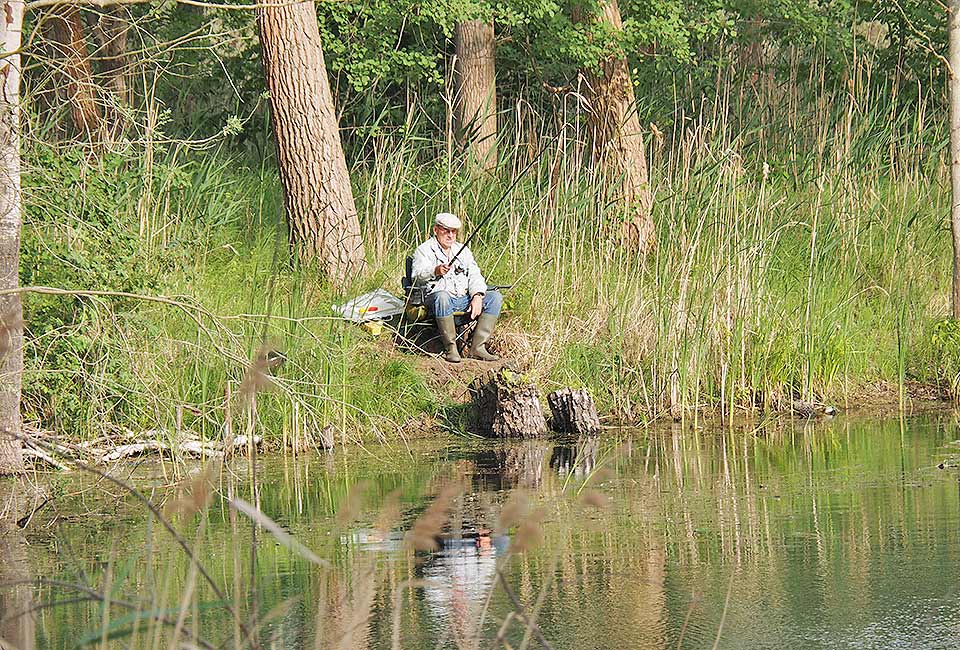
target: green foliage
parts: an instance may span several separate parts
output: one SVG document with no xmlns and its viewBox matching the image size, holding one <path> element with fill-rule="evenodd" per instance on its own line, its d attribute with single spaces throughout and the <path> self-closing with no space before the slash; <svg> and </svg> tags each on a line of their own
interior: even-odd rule
<svg viewBox="0 0 960 650">
<path fill-rule="evenodd" d="M 942 144 L 948 139 L 937 80 L 944 43 L 942 17 L 922 3 L 852 3 L 846 0 L 624 1 L 622 33 L 599 23 L 600 0 L 325 2 L 318 4 L 318 22 L 341 118 L 373 274 L 360 280 L 366 290 L 395 277 L 404 255 L 427 231 L 432 213 L 451 209 L 475 220 L 495 204 L 517 170 L 543 145 L 546 153 L 475 242 L 476 251 L 496 251 L 485 270 L 492 281 L 511 282 L 503 328 L 519 336 L 531 362 L 530 377 L 591 388 L 603 407 L 656 414 L 669 399 L 695 405 L 845 394 L 851 385 L 911 378 L 945 380 L 959 373 L 953 325 L 931 324 L 944 276 Z M 182 309 L 115 297 L 30 296 L 26 302 L 28 329 L 25 400 L 28 417 L 50 427 L 80 431 L 109 426 L 168 426 L 185 405 L 188 424 L 214 436 L 223 425 L 225 392 L 241 385 L 247 362 L 266 338 L 280 345 L 292 361 L 275 375 L 276 391 L 260 400 L 260 421 L 273 432 L 332 425 L 343 431 L 381 431 L 413 415 L 442 408 L 408 360 L 386 354 L 356 329 L 326 320 L 329 304 L 342 299 L 288 257 L 253 13 L 165 4 L 130 9 L 143 23 L 136 34 L 159 74 L 144 138 L 120 139 L 95 156 L 82 146 L 42 145 L 43 117 L 30 106 L 34 138 L 25 153 L 22 284 L 183 296 Z M 612 55 L 629 58 L 642 124 L 655 122 L 663 133 L 650 138 L 658 243 L 655 256 L 642 265 L 612 245 L 621 216 L 602 203 L 593 172 L 583 173 L 582 72 Z M 497 30 L 498 97 L 518 123 L 504 130 L 503 168 L 478 178 L 445 154 L 453 28 L 458 20 L 493 20 Z M 203 155 L 146 143 L 210 135 L 223 149 Z"/>
<path fill-rule="evenodd" d="M 144 187 L 143 168 L 131 157 L 110 153 L 99 159 L 89 159 L 80 147 L 65 148 L 39 147 L 26 153 L 25 163 L 29 170 L 24 174 L 23 187 L 27 213 L 22 242 L 21 283 L 28 285 L 38 284 L 68 288 L 96 288 L 114 291 L 139 292 L 155 290 L 157 274 L 171 269 L 178 259 L 161 251 L 156 255 L 143 246 L 138 227 L 137 203 Z M 171 182 L 174 190 L 183 186 L 187 180 L 185 170 L 177 169 Z M 155 172 L 158 181 L 164 170 L 158 168 Z"/>
<path fill-rule="evenodd" d="M 960 378 L 960 323 L 950 317 L 932 322 L 927 329 L 918 350 L 918 354 L 914 362 L 918 368 L 923 363 L 922 372 L 933 373 L 935 378 L 949 386 L 955 390 L 957 383 Z"/>
<path fill-rule="evenodd" d="M 26 153 L 23 185 L 26 218 L 22 233 L 20 278 L 23 285 L 136 293 L 156 293 L 161 275 L 175 268 L 176 256 L 159 251 L 150 254 L 138 231 L 135 207 L 144 186 L 140 164 L 120 155 L 107 155 L 99 160 L 88 160 L 80 148 L 37 147 Z M 29 328 L 25 353 L 24 403 L 27 416 L 59 429 L 73 430 L 88 421 L 96 409 L 109 413 L 118 410 L 127 414 L 133 381 L 129 361 L 107 322 L 113 315 L 92 299 L 66 296 L 31 296 L 25 303 L 25 319 Z"/>
</svg>

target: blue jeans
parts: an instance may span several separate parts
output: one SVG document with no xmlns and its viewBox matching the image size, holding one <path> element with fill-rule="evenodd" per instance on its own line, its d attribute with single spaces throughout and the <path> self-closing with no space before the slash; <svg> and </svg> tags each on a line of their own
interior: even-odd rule
<svg viewBox="0 0 960 650">
<path fill-rule="evenodd" d="M 425 301 L 429 312 L 435 317 L 445 317 L 450 316 L 457 312 L 467 312 L 471 300 L 470 296 L 453 297 L 446 291 L 437 291 L 427 295 Z M 503 302 L 503 296 L 499 291 L 491 290 L 484 293 L 482 313 L 499 317 Z"/>
</svg>

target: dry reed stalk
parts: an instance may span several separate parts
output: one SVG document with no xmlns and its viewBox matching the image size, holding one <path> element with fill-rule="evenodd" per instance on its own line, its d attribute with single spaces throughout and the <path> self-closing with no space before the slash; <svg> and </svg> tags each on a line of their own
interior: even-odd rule
<svg viewBox="0 0 960 650">
<path fill-rule="evenodd" d="M 254 395 L 275 385 L 269 373 L 271 366 L 271 358 L 275 351 L 273 347 L 265 343 L 260 346 L 254 357 L 249 363 L 239 388 L 239 395 L 243 403 L 247 406 L 252 406 Z"/>
<path fill-rule="evenodd" d="M 365 481 L 351 486 L 348 491 L 344 502 L 338 509 L 335 520 L 338 527 L 345 527 L 357 519 L 362 512 L 364 495 L 370 487 L 370 483 Z"/>
<path fill-rule="evenodd" d="M 378 517 L 373 526 L 382 534 L 386 535 L 393 527 L 401 515 L 401 490 L 398 488 L 386 495 Z"/>
<path fill-rule="evenodd" d="M 179 638 L 183 629 L 184 624 L 189 611 L 191 601 L 194 599 L 194 594 L 197 583 L 197 572 L 198 562 L 194 559 L 190 563 L 186 582 L 181 594 L 178 615 L 168 650 L 176 650 Z M 198 527 L 194 542 L 194 549 L 199 548 L 201 540 L 206 528 L 206 519 L 202 519 Z"/>
<path fill-rule="evenodd" d="M 251 519 L 255 523 L 265 529 L 273 535 L 278 544 L 299 555 L 310 562 L 318 566 L 329 566 L 328 562 L 322 559 L 311 550 L 288 533 L 275 521 L 263 513 L 260 509 L 238 497 L 235 497 L 228 502 L 230 507 Z"/>
<path fill-rule="evenodd" d="M 529 498 L 526 492 L 522 490 L 514 490 L 502 508 L 496 526 L 496 530 L 500 532 L 505 532 L 522 521 L 529 509 Z"/>
<path fill-rule="evenodd" d="M 346 618 L 342 635 L 336 644 L 341 650 L 362 650 L 368 647 L 368 632 L 366 628 L 372 616 L 376 586 L 376 567 L 373 559 L 368 559 L 359 567 L 351 567 L 351 600 L 347 609 L 349 613 Z"/>
<path fill-rule="evenodd" d="M 193 478 L 182 482 L 179 486 L 179 496 L 163 509 L 165 514 L 172 515 L 176 514 L 185 517 L 190 517 L 203 510 L 209 505 L 214 493 L 214 478 L 219 472 L 219 467 L 209 463 L 197 474 Z"/>
<path fill-rule="evenodd" d="M 517 531 L 510 545 L 510 551 L 514 553 L 524 553 L 537 547 L 543 542 L 543 531 L 542 524 L 547 514 L 545 509 L 541 508 L 537 508 L 528 511 L 519 524 Z"/>
<path fill-rule="evenodd" d="M 581 494 L 580 500 L 583 505 L 598 509 L 599 510 L 608 510 L 611 505 L 611 498 L 608 496 L 596 490 L 584 490 Z"/>
<path fill-rule="evenodd" d="M 453 501 L 462 491 L 462 487 L 454 483 L 449 483 L 441 488 L 436 496 L 427 509 L 416 521 L 408 534 L 408 542 L 416 551 L 436 551 L 439 547 L 437 540 L 446 522 Z"/>
</svg>

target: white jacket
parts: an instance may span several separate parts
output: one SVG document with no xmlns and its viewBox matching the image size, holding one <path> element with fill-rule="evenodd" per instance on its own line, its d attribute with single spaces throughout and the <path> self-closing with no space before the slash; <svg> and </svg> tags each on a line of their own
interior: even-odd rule
<svg viewBox="0 0 960 650">
<path fill-rule="evenodd" d="M 487 284 L 469 248 L 464 248 L 460 253 L 462 245 L 455 241 L 448 252 L 444 252 L 436 238 L 432 237 L 415 249 L 413 256 L 412 271 L 412 279 L 415 284 L 427 287 L 429 293 L 445 291 L 454 297 L 486 293 Z M 457 256 L 452 268 L 442 277 L 435 276 L 434 271 L 437 266 L 450 263 L 453 256 Z"/>
</svg>

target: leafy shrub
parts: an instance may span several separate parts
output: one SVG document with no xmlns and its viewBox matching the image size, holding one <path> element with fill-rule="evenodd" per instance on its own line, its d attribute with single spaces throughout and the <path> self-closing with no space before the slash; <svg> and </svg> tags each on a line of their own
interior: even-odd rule
<svg viewBox="0 0 960 650">
<path fill-rule="evenodd" d="M 960 374 L 960 321 L 948 318 L 936 321 L 931 325 L 929 333 L 926 338 L 929 342 L 929 347 L 925 350 L 921 350 L 918 358 L 926 362 L 926 371 L 933 374 L 939 381 L 955 385 Z"/>
<path fill-rule="evenodd" d="M 141 236 L 137 203 L 145 193 L 143 168 L 138 160 L 111 152 L 94 161 L 81 148 L 39 146 L 25 152 L 25 172 L 23 178 L 25 217 L 22 231 L 20 281 L 25 286 L 37 285 L 76 290 L 101 290 L 131 293 L 157 293 L 162 275 L 181 264 L 173 248 L 149 247 Z M 115 313 L 90 297 L 33 295 L 24 301 L 24 314 L 27 325 L 25 344 L 24 404 L 26 416 L 48 427 L 80 429 L 88 422 L 102 420 L 102 415 L 120 409 L 128 414 L 138 407 L 134 378 L 118 337 Z M 133 306 L 131 300 L 110 300 L 110 307 L 122 311 Z M 170 183 L 169 170 L 157 166 L 156 173 L 163 173 L 167 188 L 177 190 L 178 183 Z"/>
</svg>

